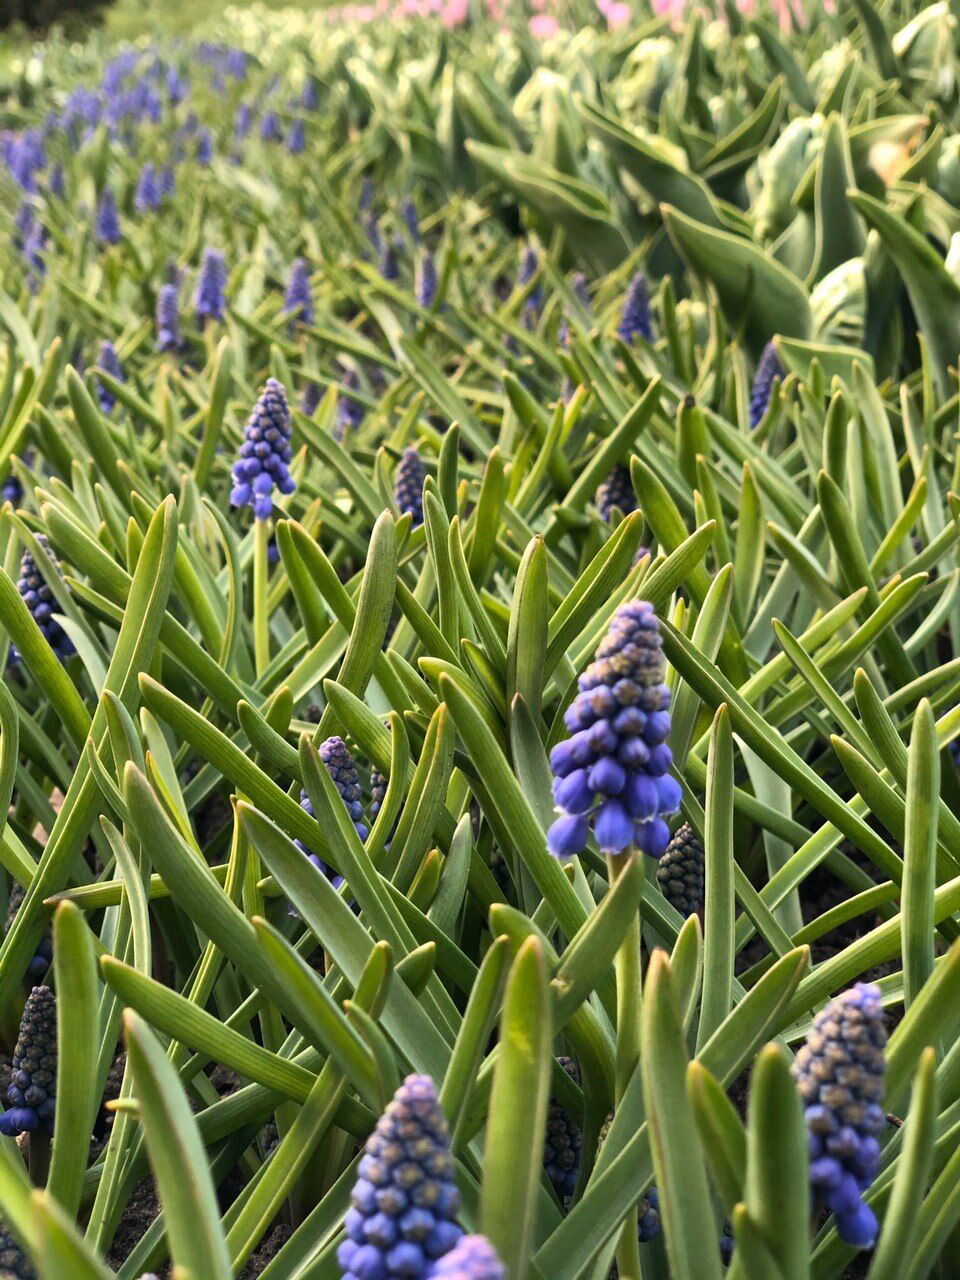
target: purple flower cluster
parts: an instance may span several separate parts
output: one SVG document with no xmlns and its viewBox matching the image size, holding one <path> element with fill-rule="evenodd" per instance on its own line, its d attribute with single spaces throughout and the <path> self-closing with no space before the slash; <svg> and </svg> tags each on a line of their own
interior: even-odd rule
<svg viewBox="0 0 960 1280">
<path fill-rule="evenodd" d="M 546 1126 L 543 1162 L 546 1173 L 561 1203 L 569 1201 L 576 1187 L 581 1162 L 582 1134 L 578 1125 L 556 1098 L 550 1098 Z M 580 1084 L 580 1073 L 577 1063 L 568 1057 L 561 1056 L 558 1060 L 562 1068 L 576 1083 Z"/>
<path fill-rule="evenodd" d="M 598 487 L 595 496 L 595 504 L 603 520 L 610 524 L 615 510 L 619 510 L 622 516 L 628 515 L 637 510 L 638 505 L 629 469 L 625 464 L 617 464 Z"/>
<path fill-rule="evenodd" d="M 413 527 L 423 524 L 423 487 L 427 474 L 423 460 L 418 450 L 414 447 L 409 447 L 405 451 L 398 465 L 395 480 L 395 502 L 401 515 L 411 514 Z"/>
<path fill-rule="evenodd" d="M 4 1229 L 0 1229 L 0 1276 L 7 1277 L 12 1277 L 16 1280 L 36 1280 L 37 1273 L 27 1257 L 13 1236 Z"/>
<path fill-rule="evenodd" d="M 113 344 L 109 341 L 103 341 L 100 345 L 97 363 L 100 369 L 118 382 L 124 382 L 125 378 L 119 357 Z M 112 391 L 98 380 L 96 384 L 96 395 L 101 409 L 105 414 L 109 414 L 115 405 L 116 399 Z"/>
<path fill-rule="evenodd" d="M 816 1206 L 834 1213 L 839 1236 L 848 1245 L 864 1248 L 874 1244 L 878 1228 L 876 1217 L 862 1197 L 880 1171 L 880 1148 L 878 1137 L 886 1122 L 882 1105 L 884 1082 L 886 1032 L 884 1028 L 880 989 L 876 985 L 860 983 L 836 997 L 815 1016 L 810 1032 L 795 1059 L 793 1071 L 804 1105 L 810 1145 L 810 1178 Z"/>
<path fill-rule="evenodd" d="M 321 744 L 318 752 L 336 788 L 353 823 L 358 836 L 363 842 L 369 833 L 364 821 L 359 779 L 355 763 L 349 750 L 343 740 L 337 736 L 332 736 Z M 294 843 L 314 866 L 338 889 L 344 882 L 344 877 L 336 873 L 317 855 L 309 850 L 299 839 Z M 300 805 L 311 817 L 315 817 L 314 808 L 305 789 L 301 792 Z"/>
<path fill-rule="evenodd" d="M 630 345 L 638 338 L 652 342 L 653 336 L 648 289 L 645 275 L 638 271 L 631 280 L 625 299 L 617 332 L 624 343 Z"/>
<path fill-rule="evenodd" d="M 24 495 L 23 486 L 15 472 L 10 469 L 0 489 L 0 502 L 9 502 L 16 507 L 22 500 Z"/>
<path fill-rule="evenodd" d="M 447 1127 L 431 1077 L 411 1074 L 401 1084 L 366 1143 L 344 1223 L 347 1237 L 338 1249 L 338 1259 L 345 1280 L 420 1280 L 434 1274 L 434 1264 L 452 1250 L 463 1235 L 455 1219 L 461 1205 Z M 464 1261 L 477 1257 L 472 1251 Z"/>
<path fill-rule="evenodd" d="M 36 1130 L 42 1125 L 52 1128 L 56 1090 L 57 1035 L 56 1004 L 53 992 L 48 986 L 35 986 L 27 998 L 13 1055 L 11 1082 L 7 1090 L 9 1108 L 0 1114 L 0 1134 L 10 1137 Z"/>
<path fill-rule="evenodd" d="M 109 186 L 105 186 L 101 194 L 97 209 L 96 230 L 96 235 L 99 242 L 106 245 L 117 245 L 121 239 L 121 231 L 118 212 L 115 199 L 112 190 Z"/>
<path fill-rule="evenodd" d="M 338 399 L 336 420 L 333 431 L 334 438 L 339 442 L 343 441 L 347 430 L 355 430 L 363 420 L 363 405 L 351 395 L 340 395 Z M 342 384 L 345 389 L 359 389 L 359 379 L 357 373 L 351 369 L 344 374 Z"/>
<path fill-rule="evenodd" d="M 53 615 L 56 603 L 53 593 L 40 572 L 33 555 L 28 551 L 24 551 L 21 561 L 17 589 L 42 634 L 57 656 L 63 661 L 75 653 L 74 645 Z M 45 535 L 37 534 L 37 542 L 52 556 L 51 551 Z M 19 662 L 19 653 L 11 647 L 9 661 L 13 663 Z"/>
<path fill-rule="evenodd" d="M 141 214 L 157 210 L 160 206 L 162 199 L 160 184 L 155 167 L 152 163 L 147 162 L 141 170 L 134 197 L 134 205 L 137 212 Z"/>
<path fill-rule="evenodd" d="M 305 258 L 299 257 L 293 261 L 285 293 L 284 311 L 290 318 L 291 329 L 298 324 L 309 326 L 313 323 L 314 315 L 309 264 Z"/>
<path fill-rule="evenodd" d="M 272 510 L 274 488 L 282 494 L 294 493 L 295 485 L 289 471 L 291 456 L 291 416 L 284 387 L 276 378 L 269 378 L 248 420 L 238 458 L 232 472 L 234 484 L 230 500 L 235 507 L 251 506 L 257 520 L 268 520 Z"/>
<path fill-rule="evenodd" d="M 226 314 L 226 293 L 227 267 L 224 255 L 215 249 L 207 247 L 204 251 L 197 283 L 195 299 L 195 313 L 201 328 L 209 321 L 223 322 Z"/>
<path fill-rule="evenodd" d="M 704 908 L 705 880 L 705 857 L 703 844 L 691 825 L 685 822 L 675 832 L 657 866 L 657 882 L 664 896 L 682 916 L 701 914 Z"/>
<path fill-rule="evenodd" d="M 416 277 L 416 293 L 418 304 L 424 309 L 428 309 L 433 306 L 437 296 L 439 282 L 435 259 L 432 253 L 425 249 L 418 262 Z"/>
<path fill-rule="evenodd" d="M 38 944 L 35 952 L 28 965 L 27 972 L 30 977 L 39 981 L 43 978 L 49 968 L 53 958 L 52 933 L 49 927 Z M 19 883 L 15 882 L 11 886 L 4 929 L 4 935 L 9 933 L 25 897 L 25 891 Z"/>
<path fill-rule="evenodd" d="M 775 380 L 783 378 L 784 373 L 774 342 L 767 343 L 762 352 L 756 370 L 751 390 L 749 410 L 749 422 L 752 429 L 758 426 L 767 412 L 770 404 Z"/>
<path fill-rule="evenodd" d="M 157 347 L 158 352 L 176 352 L 181 346 L 179 311 L 179 290 L 176 282 L 168 281 L 161 286 L 158 296 L 156 309 Z"/>
<path fill-rule="evenodd" d="M 634 600 L 618 608 L 606 637 L 598 647 L 596 658 L 578 679 L 578 694 L 565 714 L 565 723 L 572 736 L 555 746 L 551 754 L 555 799 L 561 815 L 548 830 L 548 845 L 556 857 L 566 858 L 583 852 L 592 828 L 600 850 L 617 855 L 635 843 L 641 850 L 659 858 L 668 844 L 669 830 L 663 817 L 678 812 L 681 788 L 669 772 L 673 759 L 666 741 L 670 730 L 670 691 L 666 683 L 659 622 L 651 604 Z"/>
</svg>

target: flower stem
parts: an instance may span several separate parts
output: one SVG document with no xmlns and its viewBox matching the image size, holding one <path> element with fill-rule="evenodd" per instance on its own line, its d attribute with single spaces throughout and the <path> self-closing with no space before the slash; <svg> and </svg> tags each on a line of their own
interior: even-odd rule
<svg viewBox="0 0 960 1280">
<path fill-rule="evenodd" d="M 615 1074 L 615 1101 L 618 1106 L 639 1063 L 641 981 L 640 958 L 641 921 L 639 909 L 630 924 L 616 957 L 617 1009 L 617 1036 Z M 641 1280 L 642 1274 L 638 1242 L 636 1210 L 634 1207 L 622 1226 L 616 1253 L 619 1280 Z M 617 879 L 641 855 L 636 850 L 617 856 L 607 856 L 608 878 L 611 890 Z"/>
<path fill-rule="evenodd" d="M 265 520 L 255 520 L 254 556 L 253 561 L 253 604 L 255 668 L 258 680 L 262 677 L 270 661 L 269 625 L 268 610 L 268 548 L 270 532 L 270 522 Z"/>
</svg>

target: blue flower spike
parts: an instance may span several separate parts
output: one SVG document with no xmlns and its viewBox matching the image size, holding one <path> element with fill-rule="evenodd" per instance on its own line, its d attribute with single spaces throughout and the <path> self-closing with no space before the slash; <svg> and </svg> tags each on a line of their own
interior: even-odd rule
<svg viewBox="0 0 960 1280">
<path fill-rule="evenodd" d="M 27 998 L 13 1055 L 11 1081 L 7 1091 L 9 1107 L 0 1114 L 0 1134 L 10 1137 L 44 1128 L 52 1129 L 56 1094 L 57 1038 L 56 1000 L 53 991 L 47 986 L 35 986 Z"/>
<path fill-rule="evenodd" d="M 560 815 L 547 832 L 550 851 L 561 860 L 582 853 L 592 832 L 601 851 L 609 855 L 621 855 L 633 845 L 659 859 L 671 838 L 664 818 L 679 811 L 681 786 L 671 774 L 672 756 L 666 741 L 670 730 L 670 691 L 666 683 L 659 622 L 651 603 L 632 600 L 618 609 L 593 661 L 578 680 L 578 694 L 564 716 L 570 737 L 556 745 L 551 753 L 554 795 Z"/>
<path fill-rule="evenodd" d="M 815 1016 L 809 1033 L 795 1060 L 793 1070 L 803 1102 L 810 1147 L 810 1178 L 815 1207 L 833 1212 L 841 1240 L 857 1248 L 868 1248 L 875 1242 L 878 1229 L 876 1216 L 862 1198 L 880 1171 L 880 1148 L 878 1137 L 887 1121 L 882 1106 L 884 1086 L 886 1036 L 879 986 L 860 982 L 836 997 Z"/>
<path fill-rule="evenodd" d="M 269 520 L 272 511 L 274 488 L 282 494 L 292 494 L 296 487 L 288 469 L 291 458 L 291 415 L 284 387 L 277 379 L 271 377 L 267 381 L 247 423 L 238 459 L 232 470 L 234 484 L 230 500 L 233 507 L 251 507 L 257 520 Z"/>
<path fill-rule="evenodd" d="M 365 1145 L 344 1224 L 347 1238 L 338 1249 L 338 1260 L 345 1280 L 425 1280 L 435 1274 L 434 1265 L 454 1248 L 463 1234 L 455 1221 L 460 1205 L 447 1123 L 440 1108 L 433 1079 L 424 1075 L 410 1075 L 402 1082 Z"/>
</svg>

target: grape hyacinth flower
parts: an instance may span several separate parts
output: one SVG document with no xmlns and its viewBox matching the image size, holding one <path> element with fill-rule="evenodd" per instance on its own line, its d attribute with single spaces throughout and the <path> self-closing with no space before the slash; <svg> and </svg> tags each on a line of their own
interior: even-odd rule
<svg viewBox="0 0 960 1280">
<path fill-rule="evenodd" d="M 361 190 L 359 202 L 359 207 L 362 212 L 368 212 L 372 207 L 375 191 L 375 187 L 371 175 L 367 174 L 362 179 Z"/>
<path fill-rule="evenodd" d="M 282 141 L 283 136 L 280 124 L 276 113 L 272 111 L 267 111 L 261 121 L 260 132 L 260 139 L 265 143 L 277 143 Z"/>
<path fill-rule="evenodd" d="M 107 185 L 102 192 L 98 206 L 96 224 L 96 233 L 98 241 L 103 244 L 116 245 L 121 241 L 121 232 L 118 212 L 114 196 L 111 188 Z"/>
<path fill-rule="evenodd" d="M 113 343 L 104 340 L 100 345 L 97 363 L 103 371 L 119 382 L 124 382 L 125 378 L 119 358 Z M 99 380 L 96 385 L 96 391 L 98 402 L 103 413 L 110 414 L 116 402 L 114 394 Z"/>
<path fill-rule="evenodd" d="M 455 1246 L 438 1261 L 430 1272 L 430 1280 L 506 1280 L 506 1271 L 496 1251 L 484 1235 L 463 1235 Z"/>
<path fill-rule="evenodd" d="M 161 202 L 161 191 L 154 164 L 148 163 L 143 166 L 140 174 L 134 198 L 134 205 L 137 212 L 141 214 L 158 209 Z"/>
<path fill-rule="evenodd" d="M 427 474 L 423 460 L 418 450 L 411 446 L 405 450 L 397 469 L 395 481 L 395 501 L 401 515 L 411 514 L 413 527 L 423 524 L 423 487 Z"/>
<path fill-rule="evenodd" d="M 161 172 L 159 178 L 159 191 L 161 200 L 165 200 L 169 198 L 174 194 L 176 183 L 176 177 L 173 165 L 167 165 Z"/>
<path fill-rule="evenodd" d="M 50 195 L 58 199 L 63 199 L 66 193 L 65 178 L 63 166 L 59 162 L 52 167 L 50 172 L 47 189 Z"/>
<path fill-rule="evenodd" d="M 277 379 L 271 377 L 267 381 L 247 423 L 239 457 L 232 470 L 234 485 L 230 499 L 232 507 L 251 506 L 256 520 L 268 520 L 271 514 L 273 489 L 277 488 L 281 494 L 292 494 L 296 486 L 288 470 L 291 457 L 291 416 L 284 387 Z"/>
<path fill-rule="evenodd" d="M 403 246 L 395 240 L 389 243 L 384 247 L 380 263 L 380 272 L 383 279 L 389 282 L 394 282 L 399 279 L 400 273 L 399 251 Z"/>
<path fill-rule="evenodd" d="M 288 280 L 285 296 L 284 311 L 290 318 L 291 329 L 298 324 L 312 325 L 314 317 L 309 264 L 305 258 L 299 256 L 293 262 Z"/>
<path fill-rule="evenodd" d="M 195 311 L 198 322 L 201 328 L 209 321 L 224 321 L 226 312 L 225 290 L 227 275 L 227 267 L 224 255 L 211 247 L 204 250 L 195 297 Z"/>
<path fill-rule="evenodd" d="M 322 387 L 317 383 L 309 380 L 304 386 L 301 399 L 301 412 L 308 417 L 312 417 L 319 406 L 322 396 Z"/>
<path fill-rule="evenodd" d="M 539 256 L 535 247 L 528 245 L 521 258 L 517 283 L 519 288 L 523 288 L 531 282 L 536 274 L 539 267 Z M 543 299 L 543 290 L 541 282 L 537 284 L 526 298 L 523 307 L 523 321 L 527 328 L 533 328 L 541 308 Z"/>
<path fill-rule="evenodd" d="M 48 927 L 37 945 L 36 950 L 28 965 L 27 972 L 30 977 L 39 981 L 43 979 L 53 960 L 52 930 Z M 25 898 L 25 891 L 19 883 L 15 882 L 11 886 L 4 929 L 5 936 L 9 933 Z"/>
<path fill-rule="evenodd" d="M 176 352 L 181 345 L 179 321 L 179 292 L 177 284 L 168 282 L 161 286 L 158 296 L 156 314 L 157 336 L 157 352 Z"/>
<path fill-rule="evenodd" d="M 612 520 L 614 510 L 619 510 L 622 515 L 628 515 L 639 509 L 628 466 L 619 463 L 598 487 L 595 497 L 595 503 L 602 519 L 608 523 Z"/>
<path fill-rule="evenodd" d="M 625 299 L 617 332 L 624 344 L 631 345 L 638 337 L 652 342 L 653 334 L 646 277 L 642 272 L 637 272 L 631 280 Z"/>
<path fill-rule="evenodd" d="M 550 828 L 547 839 L 552 854 L 563 859 L 583 852 L 592 829 L 601 852 L 620 855 L 633 844 L 658 859 L 667 847 L 670 832 L 663 818 L 678 811 L 681 795 L 679 783 L 668 773 L 673 759 L 666 741 L 670 730 L 670 690 L 666 684 L 659 623 L 651 603 L 632 600 L 618 609 L 594 660 L 578 679 L 579 692 L 564 716 L 571 737 L 552 748 L 551 765 L 555 778 L 553 790 L 560 815 Z"/>
<path fill-rule="evenodd" d="M 386 794 L 388 783 L 387 777 L 377 769 L 373 767 L 370 774 L 370 789 L 371 797 L 369 809 L 370 816 L 374 818 L 380 813 Z"/>
<path fill-rule="evenodd" d="M 22 500 L 24 495 L 23 485 L 14 471 L 10 470 L 7 475 L 0 490 L 0 502 L 9 502 L 16 507 Z"/>
<path fill-rule="evenodd" d="M 656 877 L 662 893 L 681 915 L 685 917 L 704 912 L 705 868 L 703 843 L 689 823 L 684 823 L 677 830 L 671 839 L 664 854 L 657 864 Z"/>
<path fill-rule="evenodd" d="M 253 111 L 249 104 L 245 102 L 241 102 L 237 108 L 234 121 L 234 136 L 239 142 L 248 136 L 252 124 L 253 116 Z"/>
<path fill-rule="evenodd" d="M 770 341 L 766 344 L 759 360 L 752 385 L 749 408 L 749 421 L 751 429 L 757 428 L 767 412 L 771 401 L 775 379 L 783 379 L 784 373 L 774 342 Z"/>
<path fill-rule="evenodd" d="M 56 1090 L 57 1032 L 56 1003 L 53 991 L 48 986 L 35 986 L 27 998 L 13 1055 L 11 1082 L 7 1090 L 8 1108 L 0 1114 L 0 1134 L 10 1137 L 36 1130 L 43 1125 L 52 1128 Z"/>
<path fill-rule="evenodd" d="M 21 560 L 17 589 L 43 636 L 62 662 L 75 653 L 74 645 L 60 624 L 53 616 L 56 601 L 52 591 L 41 574 L 33 555 L 28 551 L 24 551 Z M 48 554 L 53 555 L 45 534 L 36 534 L 37 541 Z M 9 661 L 13 663 L 19 662 L 19 653 L 11 646 Z"/>
<path fill-rule="evenodd" d="M 202 167 L 208 167 L 212 164 L 214 152 L 212 136 L 209 130 L 205 128 L 200 131 L 197 140 L 195 153 L 196 163 Z"/>
<path fill-rule="evenodd" d="M 371 210 L 366 213 L 363 222 L 364 229 L 371 246 L 375 254 L 380 254 L 383 247 L 383 243 L 379 223 L 379 219 L 374 211 Z"/>
<path fill-rule="evenodd" d="M 292 155 L 299 155 L 303 153 L 306 147 L 305 132 L 303 122 L 298 119 L 293 121 L 288 134 L 287 143 L 287 150 Z"/>
<path fill-rule="evenodd" d="M 882 1105 L 884 1082 L 886 1032 L 884 1027 L 880 988 L 873 984 L 860 983 L 836 997 L 814 1017 L 812 1027 L 794 1062 L 793 1071 L 804 1106 L 810 1145 L 810 1178 L 815 1206 L 833 1212 L 841 1240 L 854 1247 L 867 1248 L 875 1242 L 878 1228 L 876 1217 L 862 1197 L 879 1172 L 880 1152 L 878 1137 L 886 1121 Z"/>
<path fill-rule="evenodd" d="M 16 1280 L 36 1280 L 37 1273 L 26 1255 L 12 1235 L 4 1229 L 0 1228 L 0 1276 L 5 1278 L 9 1276 Z"/>
<path fill-rule="evenodd" d="M 581 1160 L 582 1136 L 580 1128 L 558 1100 L 550 1098 L 546 1126 L 543 1160 L 545 1171 L 561 1203 L 568 1201 L 573 1195 L 577 1182 Z M 576 1083 L 580 1085 L 580 1073 L 577 1063 L 568 1057 L 561 1056 L 558 1060 L 562 1068 Z"/>
<path fill-rule="evenodd" d="M 320 97 L 318 88 L 316 83 L 313 79 L 308 77 L 304 85 L 300 98 L 300 105 L 304 110 L 311 111 L 315 111 L 319 108 L 320 102 Z"/>
<path fill-rule="evenodd" d="M 401 216 L 411 238 L 415 245 L 420 242 L 421 236 L 418 213 L 413 198 L 407 197 L 401 207 Z"/>
<path fill-rule="evenodd" d="M 460 1204 L 447 1124 L 439 1105 L 433 1080 L 426 1075 L 410 1075 L 401 1083 L 365 1146 L 344 1224 L 347 1238 L 338 1249 L 338 1260 L 345 1280 L 427 1280 L 434 1263 L 452 1250 L 463 1235 L 455 1220 Z"/>
<path fill-rule="evenodd" d="M 320 745 L 318 752 L 341 798 L 361 841 L 366 841 L 369 831 L 364 821 L 360 782 L 355 763 L 351 754 L 343 739 L 336 735 L 327 739 Z M 314 866 L 330 879 L 335 889 L 344 884 L 344 877 L 335 873 L 319 856 L 309 851 L 301 841 L 297 840 L 295 844 Z M 301 793 L 300 805 L 311 818 L 315 816 L 312 804 L 305 789 Z"/>
<path fill-rule="evenodd" d="M 418 264 L 416 282 L 416 294 L 418 303 L 423 310 L 432 307 L 436 299 L 439 283 L 435 260 L 429 250 L 425 250 L 421 256 Z"/>
</svg>

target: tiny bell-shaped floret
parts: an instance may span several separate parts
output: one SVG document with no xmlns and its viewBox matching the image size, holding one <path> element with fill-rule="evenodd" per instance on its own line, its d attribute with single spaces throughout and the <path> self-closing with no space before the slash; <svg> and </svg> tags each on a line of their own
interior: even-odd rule
<svg viewBox="0 0 960 1280">
<path fill-rule="evenodd" d="M 238 459 L 232 470 L 234 484 L 230 500 L 234 507 L 250 506 L 257 520 L 268 520 L 272 510 L 274 488 L 283 494 L 291 494 L 296 487 L 288 469 L 291 458 L 291 416 L 284 388 L 278 380 L 271 377 L 267 381 L 247 423 Z"/>
<path fill-rule="evenodd" d="M 344 1223 L 347 1239 L 339 1246 L 338 1259 L 345 1280 L 423 1280 L 432 1275 L 434 1264 L 452 1250 L 463 1234 L 455 1221 L 460 1205 L 447 1124 L 439 1105 L 433 1080 L 426 1075 L 410 1075 L 403 1081 L 367 1141 Z"/>
<path fill-rule="evenodd" d="M 463 1235 L 454 1247 L 440 1259 L 430 1273 L 430 1280 L 506 1280 L 505 1269 L 496 1251 L 484 1235 Z"/>
<path fill-rule="evenodd" d="M 656 875 L 659 886 L 664 896 L 683 917 L 703 913 L 705 884 L 704 849 L 701 840 L 690 824 L 684 823 L 675 832 L 657 866 Z"/>
<path fill-rule="evenodd" d="M 412 525 L 417 526 L 423 523 L 423 487 L 427 472 L 419 451 L 412 446 L 405 450 L 397 469 L 395 481 L 395 500 L 401 515 L 410 513 L 412 519 Z"/>
<path fill-rule="evenodd" d="M 201 328 L 208 321 L 223 321 L 226 313 L 226 300 L 225 293 L 227 277 L 227 267 L 224 255 L 215 249 L 207 247 L 204 251 L 195 296 L 195 313 Z"/>
<path fill-rule="evenodd" d="M 833 1212 L 840 1237 L 849 1245 L 864 1248 L 874 1244 L 878 1227 L 873 1211 L 861 1198 L 880 1171 L 880 1147 L 878 1139 L 886 1121 L 882 1105 L 884 1086 L 886 1032 L 884 1028 L 880 989 L 876 985 L 860 983 L 839 995 L 814 1017 L 812 1027 L 794 1062 L 793 1071 L 804 1106 L 810 1146 L 810 1177 L 815 1205 Z"/>
<path fill-rule="evenodd" d="M 670 691 L 666 683 L 659 622 L 650 603 L 632 600 L 618 609 L 594 659 L 577 681 L 579 692 L 565 714 L 565 724 L 571 736 L 555 746 L 551 754 L 554 796 L 560 815 L 548 832 L 548 845 L 556 857 L 565 858 L 582 852 L 592 831 L 602 852 L 617 855 L 633 845 L 659 859 L 670 837 L 664 817 L 678 811 L 681 795 L 680 785 L 669 773 L 673 758 L 666 741 L 670 730 Z"/>
<path fill-rule="evenodd" d="M 48 986 L 35 986 L 27 998 L 12 1061 L 11 1082 L 7 1091 L 9 1106 L 0 1116 L 0 1133 L 11 1137 L 45 1126 L 52 1129 L 56 1091 L 57 1047 L 56 1003 L 53 991 Z"/>
<path fill-rule="evenodd" d="M 595 503 L 602 519 L 607 523 L 611 521 L 614 510 L 619 510 L 622 515 L 628 515 L 639 509 L 628 466 L 618 463 L 598 487 L 595 497 Z"/>
<path fill-rule="evenodd" d="M 113 344 L 108 341 L 103 341 L 100 345 L 97 363 L 100 369 L 118 382 L 124 382 L 125 378 L 119 357 Z M 111 412 L 116 402 L 114 394 L 101 381 L 96 382 L 96 394 L 100 408 L 106 415 Z"/>
<path fill-rule="evenodd" d="M 21 560 L 17 589 L 42 634 L 62 662 L 76 652 L 73 644 L 54 615 L 57 604 L 54 594 L 42 575 L 32 554 L 25 550 Z M 37 533 L 37 540 L 45 551 L 53 556 L 45 535 Z M 19 655 L 11 648 L 10 662 L 19 661 Z"/>
<path fill-rule="evenodd" d="M 305 258 L 299 257 L 293 261 L 286 289 L 284 311 L 290 318 L 291 327 L 297 324 L 312 325 L 314 317 L 309 264 Z"/>
<path fill-rule="evenodd" d="M 551 1098 L 548 1107 L 543 1163 L 549 1179 L 561 1202 L 569 1201 L 575 1190 L 581 1162 L 582 1135 L 579 1127 L 557 1098 Z M 576 1062 L 569 1058 L 561 1056 L 558 1060 L 562 1068 L 576 1083 L 580 1084 L 580 1073 Z"/>
<path fill-rule="evenodd" d="M 631 280 L 625 299 L 617 332 L 622 341 L 629 345 L 635 342 L 638 337 L 651 342 L 653 337 L 648 288 L 645 275 L 638 271 Z"/>
<path fill-rule="evenodd" d="M 774 343 L 770 341 L 764 348 L 757 366 L 751 390 L 749 410 L 749 422 L 751 428 L 756 428 L 765 416 L 770 404 L 775 380 L 783 378 L 783 369 Z"/>
</svg>

